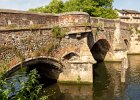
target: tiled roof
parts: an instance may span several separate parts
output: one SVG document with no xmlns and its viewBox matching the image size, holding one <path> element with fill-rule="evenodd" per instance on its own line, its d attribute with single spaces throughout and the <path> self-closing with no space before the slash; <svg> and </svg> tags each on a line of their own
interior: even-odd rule
<svg viewBox="0 0 140 100">
<path fill-rule="evenodd" d="M 121 9 L 123 10 L 117 10 L 121 13 L 126 14 L 140 14 L 140 12 L 135 10 L 131 10 Z"/>
</svg>

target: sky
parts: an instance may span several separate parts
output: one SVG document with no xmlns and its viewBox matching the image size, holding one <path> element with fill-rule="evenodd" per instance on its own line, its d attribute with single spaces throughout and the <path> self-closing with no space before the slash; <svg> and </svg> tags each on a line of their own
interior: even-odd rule
<svg viewBox="0 0 140 100">
<path fill-rule="evenodd" d="M 30 8 L 34 8 L 49 4 L 49 2 L 53 1 L 51 0 L 0 0 L 0 9 L 7 9 L 22 10 L 28 10 Z M 114 0 L 113 7 L 117 9 L 131 9 L 135 10 L 140 11 L 140 0 Z M 65 1 L 67 0 L 62 0 Z"/>
</svg>

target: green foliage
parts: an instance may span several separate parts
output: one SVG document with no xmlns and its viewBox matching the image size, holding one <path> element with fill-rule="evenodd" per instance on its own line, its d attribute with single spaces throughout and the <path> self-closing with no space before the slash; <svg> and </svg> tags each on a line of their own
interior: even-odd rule
<svg viewBox="0 0 140 100">
<path fill-rule="evenodd" d="M 101 0 L 70 0 L 66 2 L 64 6 L 64 11 L 79 11 L 81 10 L 88 13 L 90 15 L 96 17 L 110 18 L 109 19 L 117 18 L 118 16 L 116 11 L 112 9 L 112 4 L 113 0 L 105 0 L 107 1 Z"/>
<path fill-rule="evenodd" d="M 38 95 L 41 89 L 42 89 L 42 85 L 39 85 L 39 81 L 38 83 L 37 78 L 39 78 L 39 75 L 37 74 L 37 70 L 35 69 L 31 71 L 28 76 L 28 80 L 25 82 L 21 82 L 21 84 L 22 88 L 17 92 L 15 91 L 14 82 L 7 83 L 6 78 L 4 75 L 4 73 L 0 73 L 0 100 L 9 100 L 9 94 L 11 93 L 15 94 L 14 96 L 10 97 L 10 100 L 37 100 Z M 41 96 L 41 100 L 45 100 L 46 96 L 42 97 Z M 9 90 L 8 85 L 9 83 L 11 87 Z"/>
<path fill-rule="evenodd" d="M 117 12 L 115 10 L 114 11 L 112 6 L 113 0 L 67 0 L 66 2 L 62 2 L 62 0 L 52 0 L 52 1 L 49 5 L 33 9 L 28 10 L 30 11 L 37 12 L 53 13 L 69 12 L 72 11 L 82 11 L 86 12 L 90 15 L 96 17 L 101 17 L 106 18 L 113 19 L 118 17 Z"/>
<path fill-rule="evenodd" d="M 38 95 L 42 87 L 42 85 L 39 85 L 39 81 L 38 83 L 37 78 L 39 78 L 39 75 L 37 74 L 37 70 L 33 69 L 35 70 L 33 70 L 29 73 L 27 82 L 23 82 L 21 83 L 22 87 L 18 92 L 12 99 L 13 100 L 33 100 L 37 99 L 37 95 Z"/>
<path fill-rule="evenodd" d="M 52 1 L 48 6 L 44 6 L 37 8 L 28 10 L 34 12 L 39 12 L 52 13 L 58 13 L 62 12 L 63 6 L 63 2 L 60 0 L 52 0 Z"/>
<path fill-rule="evenodd" d="M 69 0 L 65 2 L 64 5 L 63 11 L 65 12 L 74 11 L 80 11 L 81 8 L 82 10 L 82 4 L 81 3 L 83 2 L 80 2 L 84 0 Z"/>
<path fill-rule="evenodd" d="M 100 8 L 95 8 L 97 9 L 93 12 L 92 13 L 93 16 L 98 17 L 106 18 L 111 19 L 118 18 L 118 15 L 116 10 L 112 10 L 112 8 L 106 8 L 98 7 Z"/>
<path fill-rule="evenodd" d="M 8 83 L 6 81 L 6 77 L 4 75 L 6 71 L 7 70 L 1 70 L 0 73 L 0 100 L 8 100 L 10 91 L 7 86 Z M 1 69 L 5 69 L 5 65 L 1 64 L 0 67 Z"/>
<path fill-rule="evenodd" d="M 3 86 L 7 84 L 6 79 L 7 78 L 5 78 L 3 73 L 1 73 L 0 76 L 0 100 L 8 100 L 9 95 L 10 91 L 9 92 L 8 88 L 7 88 Z"/>
<path fill-rule="evenodd" d="M 54 26 L 52 29 L 53 36 L 56 38 L 60 38 L 64 37 L 65 33 L 60 30 L 62 29 L 58 26 Z"/>
</svg>

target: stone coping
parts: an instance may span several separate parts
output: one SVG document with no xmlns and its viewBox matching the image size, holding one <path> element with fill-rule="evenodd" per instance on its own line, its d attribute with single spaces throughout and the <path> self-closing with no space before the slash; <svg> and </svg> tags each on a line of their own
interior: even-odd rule
<svg viewBox="0 0 140 100">
<path fill-rule="evenodd" d="M 49 13 L 37 13 L 26 11 L 18 10 L 4 9 L 0 9 L 0 13 L 4 13 L 15 14 L 27 14 L 40 15 L 50 15 L 55 16 L 57 14 Z"/>
<path fill-rule="evenodd" d="M 79 15 L 90 15 L 88 13 L 84 12 L 77 11 L 67 12 L 57 14 L 53 13 L 42 13 L 40 12 L 36 13 L 38 12 L 34 13 L 36 12 L 25 11 L 19 10 L 5 9 L 0 9 L 0 13 L 5 13 L 18 14 L 29 14 L 42 15 L 46 15 L 57 16 L 70 15 L 76 15 L 74 14 Z"/>
<path fill-rule="evenodd" d="M 115 19 L 110 19 L 99 17 L 94 17 L 90 16 L 90 19 L 96 19 L 100 20 L 113 21 L 120 21 L 120 19 L 119 18 Z"/>
<path fill-rule="evenodd" d="M 84 31 L 85 30 L 81 30 L 77 31 L 71 31 L 67 33 L 66 34 L 66 35 L 75 34 L 79 34 L 92 32 L 92 30 L 88 30 Z"/>
</svg>

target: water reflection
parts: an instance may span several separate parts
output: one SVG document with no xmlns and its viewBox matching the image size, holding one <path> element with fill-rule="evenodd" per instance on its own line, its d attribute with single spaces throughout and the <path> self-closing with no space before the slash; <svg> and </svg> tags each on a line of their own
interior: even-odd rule
<svg viewBox="0 0 140 100">
<path fill-rule="evenodd" d="M 93 95 L 92 89 L 92 85 L 86 85 L 70 84 L 54 84 L 52 85 L 47 87 L 42 90 L 42 94 L 40 95 L 45 95 L 49 96 L 49 100 L 92 100 L 92 93 Z"/>
<path fill-rule="evenodd" d="M 126 86 L 127 84 L 126 91 L 126 98 L 129 100 L 140 100 L 140 61 L 139 57 L 140 59 L 140 55 L 129 55 L 128 57 L 129 63 L 129 67 L 127 73 L 128 73 L 126 77 L 127 79 L 127 81 Z"/>
<path fill-rule="evenodd" d="M 52 94 L 48 92 L 48 89 L 56 91 L 55 92 L 55 94 L 50 96 L 50 100 L 122 100 L 122 96 L 123 97 L 121 92 L 122 92 L 124 93 L 125 89 L 124 89 L 121 91 L 120 74 L 120 69 L 121 63 L 109 63 L 101 62 L 93 65 L 93 70 L 94 80 L 93 85 L 86 85 L 62 84 L 55 84 L 50 87 L 45 87 L 43 91 L 47 91 L 48 94 L 44 94 L 47 95 Z M 57 87 L 58 89 L 55 88 Z M 124 86 L 125 88 L 125 85 Z"/>
<path fill-rule="evenodd" d="M 105 99 L 105 95 L 108 95 L 104 93 L 107 93 L 107 85 L 108 87 L 110 82 L 109 78 L 110 80 L 109 76 L 110 77 L 108 73 L 104 62 L 99 62 L 101 63 L 97 63 L 93 65 L 93 79 L 94 77 L 93 81 L 94 81 L 93 85 L 94 87 L 93 88 L 94 92 L 93 96 L 95 100 L 99 100 L 99 98 L 104 99 Z"/>
<path fill-rule="evenodd" d="M 107 62 L 109 63 L 99 62 L 101 63 L 97 63 L 93 65 L 94 69 L 94 80 L 93 87 L 94 85 L 93 91 L 94 89 L 94 95 L 93 93 L 94 100 L 115 100 L 119 98 L 117 97 L 121 94 L 117 94 L 120 92 L 120 88 L 119 87 L 120 83 L 119 79 L 120 73 L 118 70 L 119 66 L 120 66 L 120 63 L 111 63 Z M 118 66 L 118 67 L 114 67 L 114 66 Z"/>
<path fill-rule="evenodd" d="M 140 55 L 130 56 L 128 56 L 129 68 L 127 69 L 126 76 L 126 83 L 121 83 L 121 62 L 103 62 L 97 63 L 93 65 L 93 72 L 94 80 L 93 84 L 89 85 L 85 85 L 81 84 L 82 85 L 72 84 L 59 84 L 59 83 L 51 85 L 44 86 L 44 87 L 40 95 L 45 95 L 49 96 L 49 100 L 140 100 L 140 59 Z M 25 74 L 23 77 L 26 77 Z M 17 78 L 16 76 L 15 79 Z M 13 79 L 12 77 L 11 79 Z M 22 79 L 21 77 L 20 79 Z M 22 78 L 24 79 L 26 78 Z"/>
</svg>

